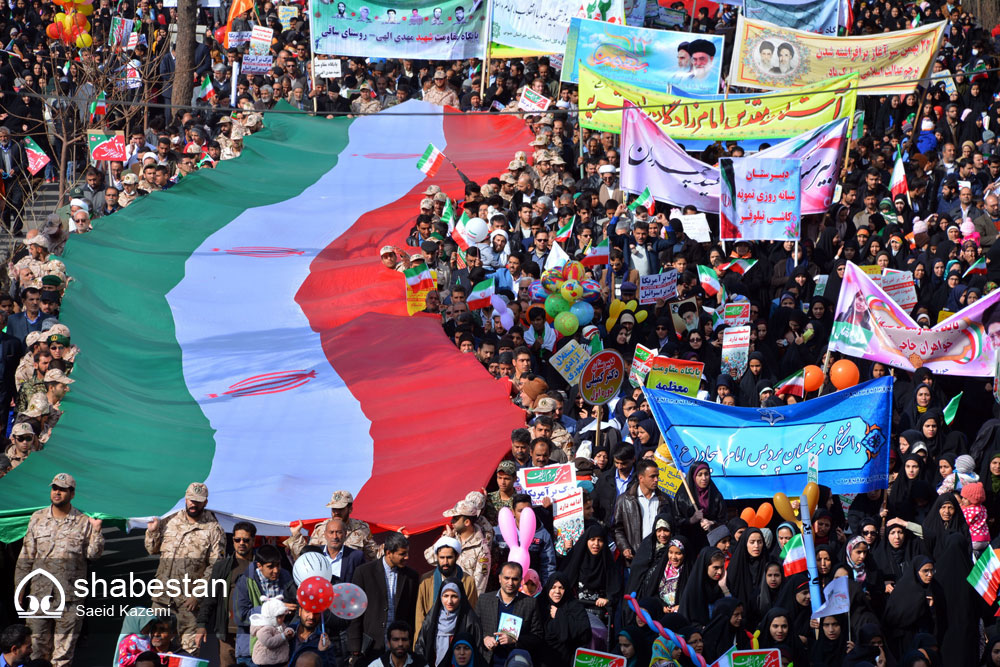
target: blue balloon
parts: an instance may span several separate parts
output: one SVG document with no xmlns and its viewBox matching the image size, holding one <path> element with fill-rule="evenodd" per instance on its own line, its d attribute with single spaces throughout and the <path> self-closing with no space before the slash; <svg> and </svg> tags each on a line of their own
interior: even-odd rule
<svg viewBox="0 0 1000 667">
<path fill-rule="evenodd" d="M 592 306 L 585 301 L 578 301 L 573 304 L 570 310 L 577 318 L 579 320 L 580 326 L 583 326 L 590 323 L 594 316 L 594 310 Z"/>
</svg>

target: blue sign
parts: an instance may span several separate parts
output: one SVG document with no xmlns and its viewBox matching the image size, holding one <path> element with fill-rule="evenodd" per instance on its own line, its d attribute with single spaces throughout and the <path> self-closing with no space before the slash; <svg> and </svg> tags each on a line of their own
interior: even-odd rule
<svg viewBox="0 0 1000 667">
<path fill-rule="evenodd" d="M 586 19 L 573 18 L 570 23 L 562 75 L 563 82 L 579 83 L 579 67 L 581 62 L 598 74 L 611 80 L 659 91 L 665 91 L 668 85 L 680 85 L 686 90 L 705 94 L 718 92 L 722 66 L 724 38 L 720 35 L 695 34 L 633 27 Z"/>
<path fill-rule="evenodd" d="M 645 393 L 656 421 L 670 450 L 675 465 L 684 473 L 696 462 L 708 462 L 715 483 L 726 499 L 769 498 L 779 491 L 797 498 L 807 482 L 810 454 L 818 455 L 819 483 L 832 489 L 834 493 L 858 493 L 887 488 L 889 471 L 892 377 L 883 377 L 833 394 L 778 408 L 737 408 L 691 398 L 661 390 L 647 389 Z"/>
<path fill-rule="evenodd" d="M 766 21 L 779 26 L 836 37 L 838 33 L 840 0 L 744 0 L 744 15 L 748 18 L 760 21 Z M 778 67 L 776 55 L 768 65 Z"/>
</svg>

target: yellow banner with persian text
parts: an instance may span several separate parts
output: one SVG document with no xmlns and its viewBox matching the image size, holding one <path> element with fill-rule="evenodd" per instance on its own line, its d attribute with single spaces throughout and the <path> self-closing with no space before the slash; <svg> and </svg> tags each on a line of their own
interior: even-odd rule
<svg viewBox="0 0 1000 667">
<path fill-rule="evenodd" d="M 815 86 L 789 93 L 720 99 L 693 98 L 669 93 L 660 93 L 606 79 L 580 64 L 580 116 L 582 127 L 620 134 L 623 102 L 627 100 L 640 107 L 667 135 L 676 140 L 690 139 L 725 140 L 786 138 L 800 134 L 837 119 L 853 116 L 857 99 L 857 75 L 840 77 Z"/>
<path fill-rule="evenodd" d="M 767 90 L 791 89 L 819 83 L 834 77 L 855 73 L 860 76 L 860 94 L 912 93 L 921 79 L 928 75 L 943 38 L 945 22 L 939 22 L 908 30 L 853 37 L 825 36 L 745 18 L 741 14 L 738 21 L 729 81 L 731 85 L 752 87 Z"/>
</svg>

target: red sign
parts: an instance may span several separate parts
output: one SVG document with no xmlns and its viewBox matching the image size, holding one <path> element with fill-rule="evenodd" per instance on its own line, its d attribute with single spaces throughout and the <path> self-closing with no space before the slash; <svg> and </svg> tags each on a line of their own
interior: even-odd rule
<svg viewBox="0 0 1000 667">
<path fill-rule="evenodd" d="M 585 401 L 594 405 L 603 405 L 618 395 L 626 374 L 626 367 L 623 359 L 619 353 L 613 350 L 603 350 L 592 357 L 584 368 L 580 378 L 580 389 Z"/>
</svg>

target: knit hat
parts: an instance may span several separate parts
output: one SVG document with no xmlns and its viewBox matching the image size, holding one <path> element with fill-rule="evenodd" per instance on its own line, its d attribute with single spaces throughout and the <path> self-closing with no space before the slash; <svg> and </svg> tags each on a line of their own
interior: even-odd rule
<svg viewBox="0 0 1000 667">
<path fill-rule="evenodd" d="M 975 468 L 975 461 L 973 457 L 966 454 L 958 456 L 955 460 L 955 470 L 960 473 L 964 474 L 968 474 L 973 472 Z"/>
<path fill-rule="evenodd" d="M 961 224 L 960 229 L 961 233 L 963 237 L 968 236 L 976 232 L 975 226 L 971 219 L 966 218 Z"/>
<path fill-rule="evenodd" d="M 972 482 L 962 486 L 961 493 L 962 497 L 969 501 L 970 503 L 978 505 L 984 502 L 985 498 L 985 493 L 983 485 L 981 482 Z"/>
<path fill-rule="evenodd" d="M 709 545 L 714 547 L 720 541 L 726 538 L 731 538 L 731 534 L 728 527 L 725 525 L 720 525 L 710 531 L 707 536 Z"/>
<path fill-rule="evenodd" d="M 273 626 L 277 625 L 277 617 L 286 614 L 287 610 L 284 602 L 280 599 L 275 598 L 262 602 L 260 614 L 251 614 L 250 621 L 251 625 L 258 626 Z"/>
<path fill-rule="evenodd" d="M 919 234 L 927 233 L 928 227 L 927 222 L 916 217 L 913 221 L 913 231 L 914 235 Z"/>
<path fill-rule="evenodd" d="M 544 379 L 536 378 L 525 382 L 520 389 L 531 401 L 531 407 L 533 407 L 535 402 L 539 396 L 548 390 L 548 386 Z M 523 406 L 527 408 L 528 406 Z"/>
</svg>

